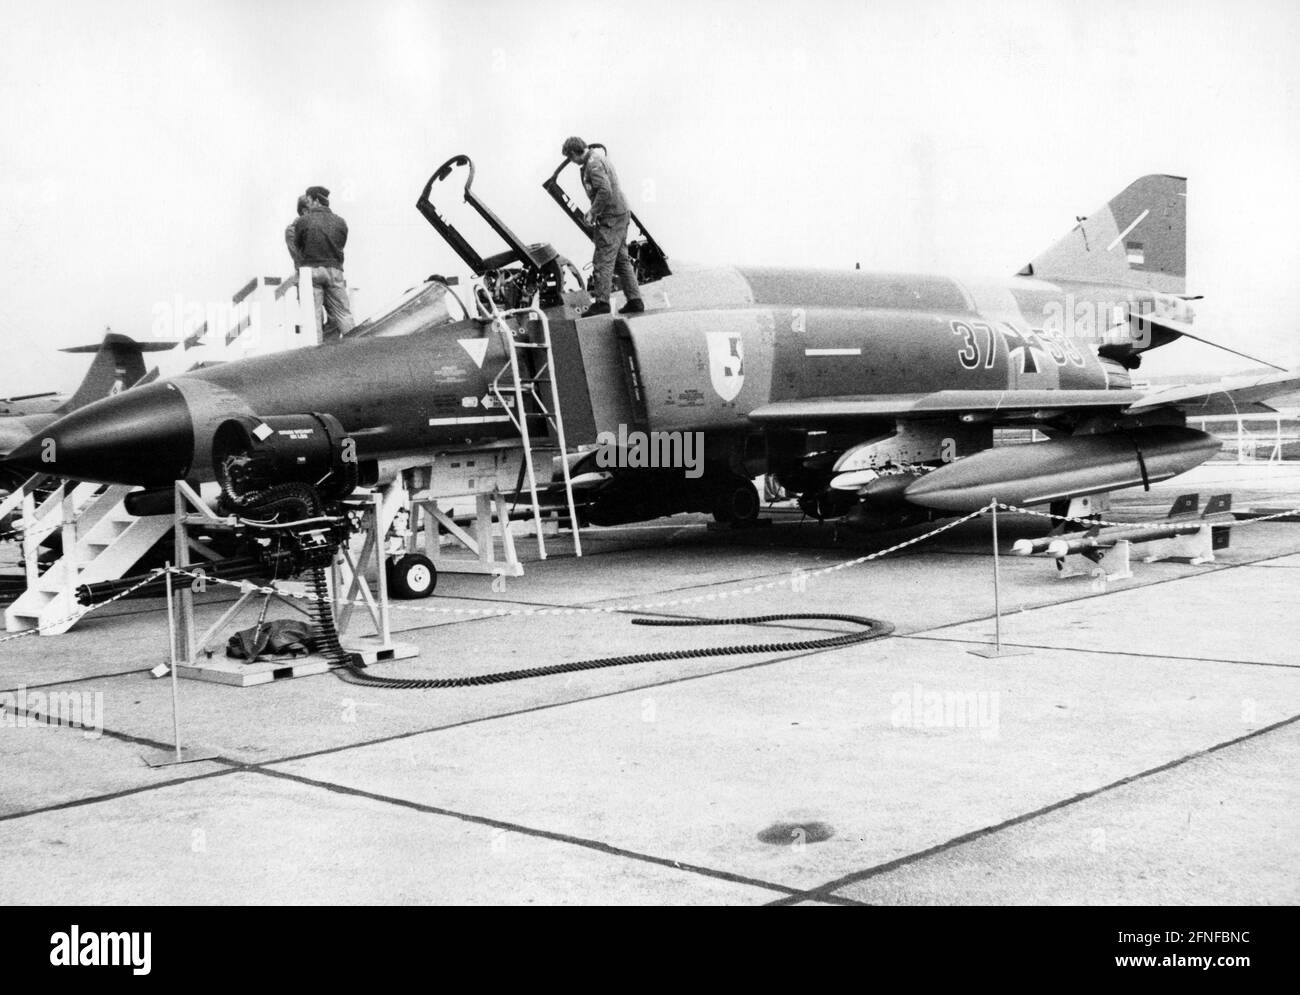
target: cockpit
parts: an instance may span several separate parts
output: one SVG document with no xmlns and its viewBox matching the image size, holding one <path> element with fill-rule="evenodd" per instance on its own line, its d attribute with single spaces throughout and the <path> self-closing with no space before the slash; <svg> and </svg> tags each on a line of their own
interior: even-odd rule
<svg viewBox="0 0 1300 995">
<path fill-rule="evenodd" d="M 544 309 L 560 307 L 583 308 L 590 302 L 587 283 L 580 269 L 548 243 L 524 243 L 473 191 L 475 167 L 469 156 L 457 155 L 443 163 L 428 179 L 416 203 L 416 208 L 473 273 L 483 292 L 498 310 L 510 311 L 536 303 Z M 478 312 L 478 289 L 468 293 L 469 308 L 456 290 L 456 279 L 433 274 L 421 285 L 408 289 L 396 301 L 353 329 L 346 338 L 403 336 L 419 330 L 464 320 Z M 627 247 L 641 284 L 651 283 L 671 273 L 664 253 L 633 212 L 634 235 Z M 588 238 L 594 240 L 594 230 L 585 221 L 582 210 L 560 185 L 559 177 L 569 162 L 566 158 L 542 186 Z M 472 212 L 454 221 L 445 196 L 439 196 L 442 206 L 434 205 L 435 194 L 454 186 L 457 179 L 461 179 L 460 199 Z M 479 252 L 485 239 L 495 243 L 489 256 Z M 466 232 L 470 226 L 478 230 L 473 242 Z"/>
</svg>

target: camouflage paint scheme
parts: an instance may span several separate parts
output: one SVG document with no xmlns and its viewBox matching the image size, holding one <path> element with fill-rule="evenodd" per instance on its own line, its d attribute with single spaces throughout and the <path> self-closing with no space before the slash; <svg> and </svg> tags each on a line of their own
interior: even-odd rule
<svg viewBox="0 0 1300 995">
<path fill-rule="evenodd" d="M 589 520 L 602 523 L 708 507 L 758 473 L 771 472 L 819 514 L 856 513 L 859 524 L 887 527 L 979 506 L 993 491 L 1004 501 L 1051 500 L 1170 477 L 1208 459 L 1219 443 L 1183 427 L 1182 405 L 1207 402 L 1218 390 L 1210 384 L 1167 396 L 1133 389 L 1130 372 L 1145 351 L 1188 333 L 1193 315 L 1184 297 L 1186 181 L 1157 175 L 1140 178 L 1013 277 L 992 283 L 924 275 L 761 268 L 684 269 L 644 286 L 645 315 L 577 318 L 585 294 L 567 293 L 564 305 L 548 310 L 570 446 L 581 446 L 620 429 L 704 433 L 707 471 L 696 485 L 661 470 L 587 474 Z M 412 459 L 518 439 L 508 417 L 489 400 L 491 384 L 508 360 L 503 343 L 485 320 L 452 321 L 436 285 L 427 284 L 396 309 L 362 325 L 343 343 L 238 361 L 160 381 L 76 411 L 48 429 L 60 455 L 50 470 L 74 478 L 163 486 L 180 477 L 210 477 L 212 433 L 228 417 L 324 412 L 339 418 L 363 460 Z M 990 449 L 994 425 L 1033 425 L 1052 439 L 1011 452 Z M 1289 373 L 1236 384 L 1255 399 L 1296 385 Z M 13 457 L 34 468 L 32 445 Z M 1086 472 L 1070 470 L 1087 448 Z M 517 338 L 535 338 L 535 328 L 518 327 Z"/>
</svg>

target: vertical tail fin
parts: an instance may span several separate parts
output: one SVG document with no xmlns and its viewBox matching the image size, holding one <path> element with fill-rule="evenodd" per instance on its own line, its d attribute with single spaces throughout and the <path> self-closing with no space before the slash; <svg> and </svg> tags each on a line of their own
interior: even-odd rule
<svg viewBox="0 0 1300 995">
<path fill-rule="evenodd" d="M 1184 294 L 1186 279 L 1186 178 L 1153 173 L 1139 179 L 1083 220 L 1069 233 L 1030 262 L 1019 275 L 1121 285 L 1173 294 Z"/>
<path fill-rule="evenodd" d="M 72 353 L 95 352 L 95 358 L 75 393 L 56 409 L 56 413 L 62 415 L 100 399 L 117 393 L 133 385 L 145 375 L 145 367 L 142 354 L 147 351 L 160 351 L 173 348 L 176 343 L 166 342 L 139 343 L 128 336 L 108 331 L 100 344 L 65 348 L 61 351 Z"/>
</svg>

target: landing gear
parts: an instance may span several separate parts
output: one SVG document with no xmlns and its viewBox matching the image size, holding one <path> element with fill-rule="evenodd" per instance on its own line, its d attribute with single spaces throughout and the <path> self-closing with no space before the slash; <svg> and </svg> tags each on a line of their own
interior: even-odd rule
<svg viewBox="0 0 1300 995">
<path fill-rule="evenodd" d="M 436 587 L 437 579 L 436 567 L 428 557 L 417 553 L 408 553 L 388 563 L 387 568 L 387 576 L 388 590 L 393 597 L 406 600 L 419 599 L 430 596 Z"/>
<path fill-rule="evenodd" d="M 729 480 L 715 492 L 711 506 L 712 515 L 719 524 L 745 525 L 756 520 L 761 509 L 761 500 L 757 490 L 749 479 L 736 477 Z"/>
</svg>

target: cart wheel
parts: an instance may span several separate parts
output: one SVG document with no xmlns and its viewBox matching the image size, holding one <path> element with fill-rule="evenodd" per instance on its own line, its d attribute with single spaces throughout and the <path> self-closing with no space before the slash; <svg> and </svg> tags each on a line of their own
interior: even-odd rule
<svg viewBox="0 0 1300 995">
<path fill-rule="evenodd" d="M 393 597 L 400 599 L 418 599 L 430 596 L 436 587 L 437 579 L 436 568 L 430 559 L 422 554 L 414 553 L 404 555 L 388 563 L 388 590 Z"/>
</svg>

